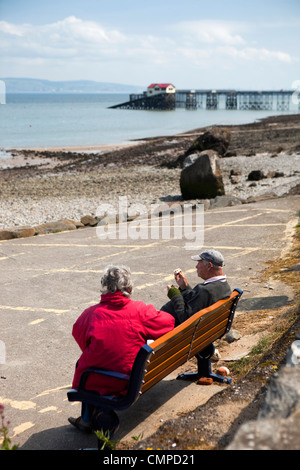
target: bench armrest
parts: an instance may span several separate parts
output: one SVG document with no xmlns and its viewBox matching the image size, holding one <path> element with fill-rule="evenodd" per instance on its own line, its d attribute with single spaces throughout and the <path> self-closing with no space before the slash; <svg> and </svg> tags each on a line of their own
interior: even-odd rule
<svg viewBox="0 0 300 470">
<path fill-rule="evenodd" d="M 85 385 L 88 378 L 91 374 L 94 374 L 103 375 L 122 380 L 129 381 L 130 376 L 129 375 L 113 371 L 99 369 L 95 367 L 91 367 L 83 372 L 80 378 L 79 387 L 78 385 L 78 390 L 85 390 Z"/>
<path fill-rule="evenodd" d="M 125 374 L 112 371 L 108 371 L 92 367 L 83 372 L 80 379 L 78 390 L 71 390 L 67 392 L 68 400 L 85 402 L 99 408 L 119 410 L 125 409 L 132 405 L 136 401 L 140 394 L 143 381 L 146 370 L 146 365 L 149 360 L 149 357 L 153 354 L 153 350 L 149 345 L 145 344 L 139 351 L 133 365 L 130 377 Z M 127 391 L 125 395 L 117 396 L 101 396 L 95 391 L 88 391 L 84 389 L 87 378 L 91 373 L 106 375 L 128 381 Z"/>
</svg>

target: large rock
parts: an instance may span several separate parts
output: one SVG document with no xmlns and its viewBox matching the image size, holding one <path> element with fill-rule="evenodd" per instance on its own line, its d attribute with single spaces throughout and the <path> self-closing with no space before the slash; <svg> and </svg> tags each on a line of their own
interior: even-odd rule
<svg viewBox="0 0 300 470">
<path fill-rule="evenodd" d="M 0 240 L 8 240 L 18 238 L 30 237 L 35 235 L 35 230 L 32 228 L 28 226 L 21 226 L 23 227 L 18 227 L 10 229 L 4 230 L 0 230 Z"/>
<path fill-rule="evenodd" d="M 223 207 L 229 207 L 242 204 L 242 200 L 234 196 L 226 195 L 228 196 L 224 195 L 222 196 L 218 196 L 210 201 L 210 209 L 218 208 Z"/>
<path fill-rule="evenodd" d="M 15 229 L 14 230 L 15 238 L 22 238 L 31 237 L 35 235 L 35 229 L 31 227 L 27 226 L 21 226 L 23 227 L 18 227 Z"/>
<path fill-rule="evenodd" d="M 207 151 L 199 152 L 194 153 L 186 158 L 180 177 L 180 186 L 183 199 L 193 199 L 197 198 L 206 199 L 206 198 L 210 199 L 225 194 L 220 163 L 220 159 L 217 153 L 211 149 Z"/>
<path fill-rule="evenodd" d="M 36 235 L 37 234 L 43 234 L 59 232 L 63 231 L 74 230 L 76 229 L 76 224 L 72 221 L 67 219 L 63 219 L 58 221 L 41 224 L 37 226 L 34 227 Z"/>
<path fill-rule="evenodd" d="M 82 217 L 81 218 L 81 223 L 85 226 L 96 226 L 98 224 L 99 220 L 99 218 L 90 215 L 86 215 Z"/>
<path fill-rule="evenodd" d="M 205 132 L 196 139 L 188 150 L 182 155 L 178 158 L 176 162 L 177 166 L 183 166 L 183 163 L 186 158 L 187 157 L 192 154 L 202 152 L 206 150 L 213 150 L 221 156 L 225 154 L 229 146 L 230 142 L 231 134 L 227 128 L 219 127 L 215 127 L 210 130 Z"/>
<path fill-rule="evenodd" d="M 7 229 L 9 230 L 4 229 L 6 230 L 0 230 L 0 240 L 9 240 L 15 238 L 16 238 L 13 230 Z"/>
<path fill-rule="evenodd" d="M 265 176 L 262 170 L 252 170 L 248 175 L 248 180 L 251 181 L 258 181 L 265 178 Z"/>
<path fill-rule="evenodd" d="M 268 387 L 265 399 L 257 419 L 252 421 L 247 422 L 240 427 L 232 442 L 227 448 L 227 450 L 300 450 L 300 345 L 300 331 L 296 336 L 296 340 L 292 345 L 287 357 L 286 365 L 277 374 L 273 375 Z"/>
</svg>

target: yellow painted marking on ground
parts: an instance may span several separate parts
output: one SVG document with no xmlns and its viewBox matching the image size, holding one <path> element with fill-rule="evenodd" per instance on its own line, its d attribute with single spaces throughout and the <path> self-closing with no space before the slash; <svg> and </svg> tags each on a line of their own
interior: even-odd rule
<svg viewBox="0 0 300 470">
<path fill-rule="evenodd" d="M 5 257 L 0 257 L 0 261 L 12 258 L 26 254 L 25 252 L 20 252 L 22 253 L 16 253 L 11 255 L 3 256 Z"/>
<path fill-rule="evenodd" d="M 22 433 L 35 426 L 35 424 L 31 422 L 26 422 L 12 429 L 14 433 L 12 437 L 13 438 L 18 435 Z"/>
<path fill-rule="evenodd" d="M 71 384 L 69 385 L 63 386 L 52 389 L 46 390 L 35 396 L 34 398 L 36 398 L 53 393 L 58 391 L 67 389 L 71 389 Z"/>
<path fill-rule="evenodd" d="M 134 289 L 141 290 L 145 288 L 151 287 L 155 285 L 159 284 L 163 282 L 168 283 L 166 282 L 174 281 L 174 275 L 173 273 L 170 275 L 166 275 L 158 280 L 154 282 L 149 282 L 142 285 L 136 286 L 134 286 Z M 185 269 L 184 273 L 187 274 L 194 272 L 195 272 L 195 268 L 192 269 L 186 270 Z"/>
<path fill-rule="evenodd" d="M 31 401 L 19 401 L 10 399 L 2 398 L 0 396 L 0 403 L 2 403 L 4 405 L 8 404 L 9 405 L 13 408 L 15 409 L 24 410 L 22 411 L 36 408 L 36 404 Z"/>
<path fill-rule="evenodd" d="M 217 250 L 238 250 L 242 251 L 246 248 L 244 247 L 236 246 L 218 246 L 218 245 L 213 247 Z M 263 250 L 261 249 L 268 250 L 274 250 L 278 251 L 278 248 L 268 247 L 256 246 L 258 247 L 247 247 L 247 249 L 254 250 Z M 210 246 L 203 246 L 203 250 L 205 248 L 210 248 Z"/>
<path fill-rule="evenodd" d="M 54 313 L 58 315 L 69 312 L 70 310 L 55 309 L 49 308 L 35 307 L 15 306 L 10 306 L 0 305 L 0 309 L 5 310 L 25 311 L 42 311 L 50 313 Z"/>
<path fill-rule="evenodd" d="M 246 248 L 238 247 L 220 247 L 216 246 L 215 249 L 223 249 L 225 248 L 231 250 L 231 249 L 235 250 L 239 250 L 238 253 L 234 253 L 226 256 L 226 259 L 232 259 L 249 254 L 253 252 L 258 251 L 264 249 L 271 249 L 273 248 L 257 247 L 250 247 Z M 174 274 L 167 275 L 163 274 L 160 274 L 160 279 L 156 281 L 134 286 L 134 289 L 140 290 L 154 286 L 164 282 L 174 281 Z M 185 275 L 187 275 L 191 273 L 195 273 L 195 267 L 184 271 Z M 141 274 L 145 274 L 149 275 L 149 273 L 138 273 Z"/>
<path fill-rule="evenodd" d="M 231 208 L 227 207 L 226 206 L 224 210 L 218 209 L 220 210 L 214 209 L 210 210 L 204 213 L 207 214 L 211 214 L 222 213 L 220 214 L 226 213 L 230 213 L 245 212 L 249 213 L 249 211 L 253 211 L 258 210 L 266 212 L 264 213 L 279 212 L 283 212 L 288 213 L 290 209 L 286 209 L 266 208 L 261 208 L 257 209 L 250 207 L 245 208 L 241 209 L 240 208 L 234 209 L 230 209 Z"/>
<path fill-rule="evenodd" d="M 45 413 L 51 411 L 56 411 L 59 409 L 55 406 L 49 406 L 49 407 L 39 410 L 39 413 Z"/>
<path fill-rule="evenodd" d="M 238 222 L 242 222 L 246 220 L 252 219 L 259 216 L 264 215 L 261 211 L 260 213 L 254 214 L 253 214 L 249 216 L 234 220 L 223 223 L 224 224 L 213 225 L 209 227 L 206 227 L 206 230 L 210 230 L 216 228 L 231 226 L 238 223 Z"/>
<path fill-rule="evenodd" d="M 227 257 L 227 259 L 232 259 L 247 255 L 251 253 L 263 249 L 261 248 L 245 248 L 245 249 L 240 251 L 240 252 L 233 254 Z M 226 260 L 225 261 L 226 263 Z"/>
<path fill-rule="evenodd" d="M 46 320 L 42 318 L 38 319 L 37 319 L 29 323 L 28 325 L 35 325 L 40 323 Z"/>
<path fill-rule="evenodd" d="M 118 244 L 114 244 L 108 245 L 103 243 L 95 244 L 97 243 L 92 244 L 88 244 L 66 243 L 42 243 L 44 244 L 38 243 L 23 243 L 19 245 L 25 246 L 44 247 L 99 247 L 99 248 L 103 247 L 108 248 L 106 247 L 117 248 L 137 248 L 141 247 L 138 245 Z"/>
<path fill-rule="evenodd" d="M 236 224 L 233 222 L 229 223 L 226 223 L 220 227 L 233 227 L 231 226 L 238 227 L 253 227 L 260 226 L 258 227 L 276 226 L 286 226 L 286 224 L 284 223 L 277 223 L 259 224 L 261 223 L 255 224 Z M 219 225 L 215 225 L 217 226 L 211 225 L 208 226 L 208 228 L 218 228 L 221 226 Z"/>
</svg>

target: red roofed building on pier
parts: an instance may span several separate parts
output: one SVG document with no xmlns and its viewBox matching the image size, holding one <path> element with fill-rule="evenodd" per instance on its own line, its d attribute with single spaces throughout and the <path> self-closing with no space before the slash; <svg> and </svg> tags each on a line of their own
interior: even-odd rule
<svg viewBox="0 0 300 470">
<path fill-rule="evenodd" d="M 147 96 L 151 96 L 159 94 L 168 93 L 175 93 L 176 89 L 174 85 L 170 83 L 153 83 L 147 87 Z"/>
</svg>

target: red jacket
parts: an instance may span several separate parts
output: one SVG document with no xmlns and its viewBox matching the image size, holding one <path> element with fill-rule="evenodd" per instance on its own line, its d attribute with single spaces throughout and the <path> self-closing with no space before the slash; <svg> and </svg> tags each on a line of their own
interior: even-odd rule
<svg viewBox="0 0 300 470">
<path fill-rule="evenodd" d="M 78 388 L 80 377 L 83 371 L 92 366 L 108 370 L 129 374 L 138 351 L 149 339 L 156 339 L 174 328 L 174 318 L 166 312 L 156 310 L 153 305 L 147 305 L 141 301 L 134 301 L 124 296 L 119 291 L 114 294 L 109 293 L 101 296 L 101 300 L 99 304 L 90 307 L 83 312 L 74 324 L 72 334 L 82 351 L 81 355 L 77 363 L 72 386 Z M 87 381 L 86 388 L 90 390 L 96 390 L 102 395 L 116 395 L 124 393 L 128 383 L 121 380 L 105 376 L 97 376 L 93 375 Z"/>
</svg>

